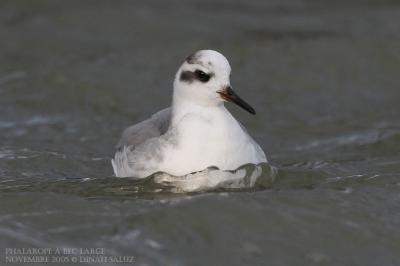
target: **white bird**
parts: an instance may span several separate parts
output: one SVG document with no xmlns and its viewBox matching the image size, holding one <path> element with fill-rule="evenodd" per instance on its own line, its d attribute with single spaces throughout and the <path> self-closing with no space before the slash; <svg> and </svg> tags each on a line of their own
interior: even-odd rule
<svg viewBox="0 0 400 266">
<path fill-rule="evenodd" d="M 117 177 L 130 177 L 143 178 L 157 172 L 164 172 L 177 177 L 204 170 L 209 167 L 214 166 L 222 170 L 234 170 L 245 164 L 257 164 L 267 162 L 266 156 L 261 148 L 248 134 L 246 130 L 231 114 L 224 106 L 225 101 L 233 102 L 254 115 L 254 109 L 234 92 L 230 84 L 231 67 L 228 61 L 221 53 L 211 50 L 200 50 L 186 59 L 175 75 L 172 106 L 156 113 L 149 119 L 125 129 L 117 146 L 117 151 L 112 162 L 114 172 Z"/>
</svg>

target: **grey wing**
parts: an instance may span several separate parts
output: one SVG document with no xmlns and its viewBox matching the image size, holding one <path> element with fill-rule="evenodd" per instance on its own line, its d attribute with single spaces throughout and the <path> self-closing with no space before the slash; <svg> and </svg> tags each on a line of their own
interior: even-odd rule
<svg viewBox="0 0 400 266">
<path fill-rule="evenodd" d="M 134 125 L 127 128 L 123 131 L 121 138 L 116 146 L 117 149 L 121 149 L 125 146 L 136 146 L 142 143 L 148 139 L 160 136 L 164 134 L 168 129 L 170 123 L 171 117 L 171 107 L 159 111 L 150 118 L 146 120 Z"/>
</svg>

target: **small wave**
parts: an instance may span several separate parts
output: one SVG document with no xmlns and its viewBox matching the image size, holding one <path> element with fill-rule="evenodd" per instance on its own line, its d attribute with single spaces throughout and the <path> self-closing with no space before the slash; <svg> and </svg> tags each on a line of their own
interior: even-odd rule
<svg viewBox="0 0 400 266">
<path fill-rule="evenodd" d="M 299 145 L 294 148 L 297 151 L 301 151 L 310 150 L 314 149 L 325 150 L 325 151 L 335 149 L 339 147 L 371 145 L 397 136 L 400 134 L 400 130 L 390 130 L 372 129 L 367 131 L 345 135 L 337 136 L 330 138 L 315 140 L 312 141 L 303 145 Z"/>
<path fill-rule="evenodd" d="M 192 173 L 184 176 L 174 176 L 164 173 L 158 173 L 154 175 L 154 182 L 167 186 L 172 187 L 171 192 L 177 193 L 194 192 L 200 192 L 221 189 L 229 190 L 248 189 L 258 187 L 264 187 L 268 184 L 272 183 L 277 173 L 276 168 L 272 167 L 264 163 L 259 165 L 249 164 L 245 165 L 233 171 L 223 171 L 215 167 L 211 167 L 199 172 Z"/>
<path fill-rule="evenodd" d="M 13 72 L 12 72 L 5 75 L 1 75 L 0 78 L 0 85 L 3 85 L 10 82 L 22 79 L 25 77 L 26 77 L 27 73 L 24 71 L 18 70 Z"/>
<path fill-rule="evenodd" d="M 59 123 L 65 120 L 65 117 L 61 116 L 44 116 L 36 115 L 27 119 L 19 121 L 0 121 L 0 129 L 9 129 L 19 127 L 26 127 L 35 126 L 50 125 Z"/>
<path fill-rule="evenodd" d="M 59 180 L 40 182 L 9 182 L 0 187 L 0 191 L 7 192 L 31 192 L 35 191 L 74 194 L 89 197 L 107 197 L 112 196 L 133 197 L 150 197 L 163 196 L 170 194 L 217 191 L 243 191 L 251 189 L 256 190 L 268 188 L 274 183 L 277 172 L 276 168 L 264 163 L 257 165 L 248 164 L 241 167 L 234 171 L 222 171 L 215 167 L 211 167 L 205 170 L 184 176 L 174 176 L 164 173 L 157 173 L 143 179 L 110 177 L 102 178 L 65 179 Z"/>
<path fill-rule="evenodd" d="M 279 190 L 316 189 L 317 188 L 343 190 L 362 184 L 371 185 L 384 185 L 389 183 L 398 182 L 398 175 L 390 175 L 384 176 L 369 171 L 362 174 L 330 173 L 318 167 L 308 167 L 308 165 L 298 165 L 284 166 L 278 169 L 268 164 L 253 165 L 249 164 L 232 171 L 223 171 L 215 167 L 211 167 L 202 171 L 182 176 L 175 176 L 164 173 L 157 173 L 143 179 L 129 178 L 105 177 L 93 178 L 89 177 L 79 178 L 48 179 L 44 180 L 38 179 L 8 179 L 0 185 L 0 192 L 48 192 L 66 194 L 73 194 L 93 199 L 100 198 L 143 198 L 150 199 L 176 197 L 193 193 L 214 192 L 237 192 L 266 190 L 264 189 Z"/>
</svg>

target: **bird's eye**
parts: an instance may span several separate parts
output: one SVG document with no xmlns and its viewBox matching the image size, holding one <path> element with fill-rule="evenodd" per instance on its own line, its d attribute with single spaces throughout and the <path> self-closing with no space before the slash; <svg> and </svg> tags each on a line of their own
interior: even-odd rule
<svg viewBox="0 0 400 266">
<path fill-rule="evenodd" d="M 197 70 L 194 72 L 196 76 L 196 78 L 202 82 L 208 82 L 210 78 L 210 75 L 200 70 Z"/>
</svg>

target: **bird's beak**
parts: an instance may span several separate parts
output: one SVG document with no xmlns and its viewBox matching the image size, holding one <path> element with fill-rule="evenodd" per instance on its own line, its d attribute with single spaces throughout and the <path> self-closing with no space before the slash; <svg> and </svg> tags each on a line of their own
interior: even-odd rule
<svg viewBox="0 0 400 266">
<path fill-rule="evenodd" d="M 221 98 L 225 100 L 226 101 L 232 102 L 243 108 L 245 110 L 252 114 L 256 114 L 255 110 L 246 102 L 237 95 L 233 90 L 231 86 L 228 86 L 222 90 L 221 90 L 216 93 L 220 94 Z"/>
</svg>

